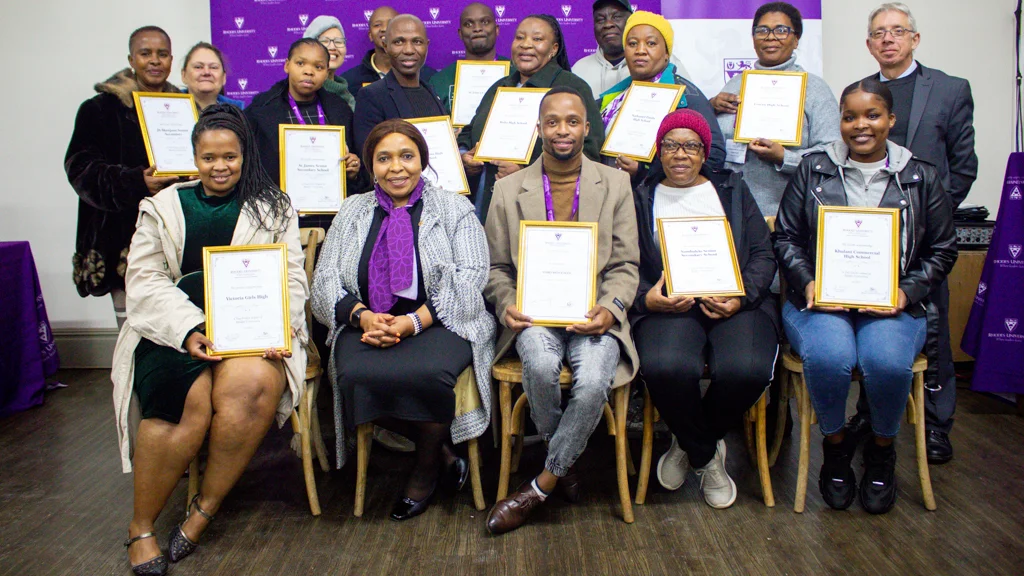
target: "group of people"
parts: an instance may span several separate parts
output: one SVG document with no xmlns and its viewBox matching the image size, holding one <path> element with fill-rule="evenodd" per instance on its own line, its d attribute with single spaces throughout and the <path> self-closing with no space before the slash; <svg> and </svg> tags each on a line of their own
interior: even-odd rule
<svg viewBox="0 0 1024 576">
<path fill-rule="evenodd" d="M 632 382 L 645 386 L 673 435 L 670 447 L 658 460 L 657 479 L 668 491 L 681 488 L 692 468 L 708 506 L 731 507 L 738 492 L 726 469 L 726 431 L 769 389 L 783 336 L 804 363 L 804 375 L 824 440 L 819 486 L 825 504 L 845 510 L 857 496 L 870 513 L 886 513 L 897 500 L 894 440 L 910 388 L 914 358 L 924 351 L 929 359 L 927 414 L 930 462 L 948 462 L 955 388 L 948 334 L 948 275 L 957 256 L 953 212 L 976 177 L 970 84 L 918 63 L 913 55 L 921 37 L 907 5 L 885 3 L 869 15 L 866 43 L 881 71 L 847 86 L 838 102 L 824 79 L 808 73 L 801 145 L 789 148 L 763 138 L 741 146 L 733 142 L 740 87 L 736 77 L 709 101 L 672 59 L 673 29 L 666 19 L 617 0 L 598 0 L 593 7 L 597 52 L 570 66 L 558 21 L 545 14 L 524 17 L 513 34 L 510 74 L 488 89 L 472 122 L 457 135 L 472 193 L 462 197 L 428 181 L 429 151 L 420 131 L 403 119 L 449 114 L 455 64 L 435 73 L 424 66 L 429 40 L 421 20 L 378 7 L 369 20 L 374 47 L 355 68 L 336 76 L 346 51 L 344 28 L 335 18 L 321 15 L 289 49 L 284 78 L 244 108 L 222 95 L 226 69 L 218 49 L 202 42 L 187 54 L 181 77 L 201 111 L 192 139 L 198 179 L 160 178 L 148 164 L 131 92 L 171 92 L 171 39 L 159 27 L 140 28 L 129 38 L 129 67 L 100 85 L 79 111 L 64 167 L 80 199 L 74 278 L 81 295 L 112 295 L 120 329 L 112 376 L 123 467 L 135 473 L 135 504 L 126 547 L 135 574 L 161 574 L 192 551 L 274 420 L 283 423 L 304 393 L 305 351 L 314 341 L 330 347 L 328 366 L 334 394 L 339 467 L 345 460 L 345 431 L 372 422 L 415 443 L 415 465 L 389 516 L 398 521 L 418 516 L 439 494 L 462 489 L 469 469 L 454 445 L 479 436 L 491 425 L 491 365 L 513 351 L 521 361 L 531 417 L 548 450 L 543 469 L 491 509 L 485 525 L 493 535 L 516 529 L 552 494 L 576 502 L 582 481 L 573 466 L 599 423 L 611 389 Z M 300 346 L 252 357 L 223 359 L 209 354 L 201 279 L 203 246 L 287 243 L 291 329 Z M 826 205 L 900 209 L 899 295 L 895 308 L 853 310 L 815 305 L 816 208 Z M 516 304 L 521 221 L 597 222 L 596 304 L 583 322 L 563 328 L 538 327 Z M 299 217 L 278 187 L 279 124 L 345 125 L 350 192 L 334 218 Z M 658 218 L 723 216 L 730 227 L 745 293 L 741 298 L 668 296 L 657 227 Z M 528 166 L 472 159 L 496 91 L 502 86 L 547 88 L 537 119 L 541 143 Z M 677 108 L 661 120 L 653 162 L 599 156 L 601 145 L 633 80 L 687 86 Z M 750 28 L 759 70 L 803 71 L 794 55 L 803 31 L 801 13 L 787 2 L 771 2 L 757 9 Z M 154 522 L 208 433 L 209 456 L 199 492 L 162 554 L 153 534 Z M 497 23 L 490 7 L 474 2 L 462 12 L 459 29 L 469 59 L 496 60 Z M 304 275 L 299 224 L 329 228 L 310 287 Z M 466 370 L 473 372 L 481 402 L 475 409 L 456 415 L 454 384 Z M 846 422 L 846 401 L 854 368 L 864 375 L 858 413 Z M 563 364 L 573 371 L 567 401 L 558 383 Z M 857 477 L 851 459 L 863 442 L 865 471 Z M 307 327 L 303 311 L 308 299 L 318 324 Z M 777 216 L 773 235 L 764 217 Z"/>
</svg>

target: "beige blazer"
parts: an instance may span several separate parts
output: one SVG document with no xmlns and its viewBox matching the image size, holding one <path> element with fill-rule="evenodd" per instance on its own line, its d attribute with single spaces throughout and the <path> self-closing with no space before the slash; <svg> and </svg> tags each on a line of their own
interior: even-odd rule
<svg viewBox="0 0 1024 576">
<path fill-rule="evenodd" d="M 627 312 L 632 304 L 639 282 L 639 252 L 635 211 L 628 174 L 592 161 L 584 157 L 581 170 L 579 222 L 598 222 L 598 256 L 597 303 L 611 311 L 616 321 L 609 333 L 619 341 L 622 351 L 613 386 L 617 387 L 628 383 L 636 376 L 639 360 L 631 338 Z M 495 313 L 503 327 L 496 346 L 495 361 L 501 359 L 512 346 L 516 333 L 505 325 L 505 309 L 516 304 L 517 265 L 519 241 L 519 225 L 522 220 L 546 220 L 546 213 L 542 177 L 542 157 L 524 169 L 496 182 L 485 227 L 490 253 L 490 274 L 484 291 L 485 299 L 495 307 Z"/>
<path fill-rule="evenodd" d="M 185 223 L 178 190 L 183 184 L 176 184 L 141 202 L 136 231 L 131 242 L 126 271 L 127 317 L 115 347 L 111 377 L 114 385 L 113 396 L 123 472 L 131 472 L 132 442 L 139 419 L 137 400 L 133 402 L 134 364 L 135 350 L 142 337 L 184 353 L 182 346 L 186 334 L 194 327 L 205 322 L 205 316 L 175 284 L 180 279 L 185 237 Z M 298 217 L 292 216 L 283 232 L 272 232 L 259 228 L 243 207 L 233 234 L 231 245 L 286 243 L 288 247 L 289 300 L 291 327 L 295 330 L 297 342 L 293 341 L 292 357 L 285 360 L 285 370 L 288 383 L 277 409 L 277 420 L 280 427 L 286 422 L 304 392 L 307 359 L 304 347 L 308 341 L 304 310 L 309 291 L 304 269 L 304 258 L 298 234 Z"/>
</svg>

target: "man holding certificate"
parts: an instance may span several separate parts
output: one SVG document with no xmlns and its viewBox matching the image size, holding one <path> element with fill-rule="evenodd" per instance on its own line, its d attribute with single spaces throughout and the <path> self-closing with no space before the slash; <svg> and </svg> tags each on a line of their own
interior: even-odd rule
<svg viewBox="0 0 1024 576">
<path fill-rule="evenodd" d="M 638 257 L 635 214 L 627 175 L 582 157 L 583 143 L 589 129 L 585 99 L 573 88 L 561 87 L 550 89 L 541 104 L 539 126 L 544 149 L 540 160 L 495 185 L 493 204 L 485 226 L 490 250 L 491 270 L 484 297 L 493 305 L 504 329 L 498 340 L 496 359 L 515 348 L 523 364 L 523 386 L 530 403 L 530 414 L 539 431 L 548 442 L 548 456 L 540 474 L 493 507 L 486 522 L 489 532 L 497 534 L 516 529 L 556 489 L 571 502 L 579 498 L 579 479 L 570 470 L 600 421 L 611 388 L 627 385 L 636 374 L 638 361 L 630 336 L 626 313 L 636 293 Z M 527 251 L 529 262 L 519 260 L 526 240 L 519 232 L 539 225 L 553 232 L 541 241 L 560 243 L 563 236 L 576 237 L 583 223 L 596 223 L 596 241 L 573 241 L 576 259 L 588 263 L 589 282 L 574 282 L 560 273 L 577 266 L 565 263 L 563 249 Z M 563 412 L 559 376 L 564 361 L 573 368 L 573 383 L 567 408 Z M 565 308 L 564 316 L 578 318 L 567 322 L 541 321 L 530 316 L 557 306 Z M 552 305 L 549 295 L 557 289 L 559 300 Z M 571 292 L 558 287 L 573 286 Z"/>
<path fill-rule="evenodd" d="M 910 151 L 886 140 L 897 118 L 892 114 L 893 98 L 888 88 L 876 79 L 865 79 L 846 88 L 840 99 L 842 140 L 804 158 L 783 196 L 776 227 L 776 253 L 789 288 L 783 311 L 783 325 L 794 351 L 803 360 L 805 381 L 823 436 L 824 460 L 818 480 L 824 501 L 836 510 L 850 507 L 856 494 L 856 478 L 850 463 L 857 445 L 843 425 L 852 369 L 859 368 L 870 408 L 873 437 L 864 448 L 865 467 L 859 490 L 861 504 L 869 513 L 884 514 L 894 506 L 897 493 L 895 473 L 896 452 L 893 444 L 910 391 L 913 362 L 924 346 L 929 295 L 942 283 L 956 261 L 957 251 L 949 199 L 933 166 L 913 158 Z M 828 306 L 817 304 L 827 298 Z"/>
<path fill-rule="evenodd" d="M 461 13 L 458 34 L 465 47 L 465 55 L 463 61 L 491 64 L 498 62 L 508 62 L 508 57 L 497 55 L 496 46 L 499 30 L 493 10 L 486 4 L 475 2 L 466 6 Z M 458 60 L 440 70 L 430 78 L 428 82 L 440 99 L 444 107 L 451 113 L 457 76 Z M 477 69 L 478 75 L 490 77 L 485 74 L 485 70 Z M 480 95 L 488 88 L 489 84 L 482 87 Z M 457 126 L 465 123 L 456 121 Z"/>
</svg>

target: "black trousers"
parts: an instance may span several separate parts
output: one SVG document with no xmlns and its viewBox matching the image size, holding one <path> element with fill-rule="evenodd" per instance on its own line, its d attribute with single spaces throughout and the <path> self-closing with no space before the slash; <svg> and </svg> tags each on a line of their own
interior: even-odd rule
<svg viewBox="0 0 1024 576">
<path fill-rule="evenodd" d="M 684 314 L 652 314 L 640 320 L 633 328 L 634 339 L 640 359 L 640 373 L 655 405 L 694 468 L 704 467 L 715 454 L 717 440 L 723 439 L 729 428 L 757 401 L 771 381 L 778 348 L 778 337 L 770 318 L 760 310 L 744 310 L 725 320 L 711 320 L 695 307 Z M 707 364 L 711 383 L 705 395 L 701 398 L 700 381 Z"/>
</svg>

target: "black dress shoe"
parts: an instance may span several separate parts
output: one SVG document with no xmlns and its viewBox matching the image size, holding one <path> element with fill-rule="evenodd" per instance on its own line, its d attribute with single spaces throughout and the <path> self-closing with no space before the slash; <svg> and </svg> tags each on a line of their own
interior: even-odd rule
<svg viewBox="0 0 1024 576">
<path fill-rule="evenodd" d="M 846 439 L 854 446 L 858 446 L 872 435 L 871 423 L 858 412 L 849 418 L 848 422 L 845 425 Z"/>
<path fill-rule="evenodd" d="M 935 430 L 928 430 L 926 433 L 926 445 L 927 459 L 929 464 L 941 465 L 950 461 L 953 457 L 953 449 L 949 438 L 948 433 Z"/>
<path fill-rule="evenodd" d="M 469 465 L 467 460 L 458 456 L 446 469 L 442 482 L 442 488 L 446 493 L 453 494 L 461 491 L 464 487 L 469 475 Z"/>
<path fill-rule="evenodd" d="M 435 495 L 438 484 L 435 482 L 434 486 L 429 494 L 424 499 L 417 501 L 407 497 L 403 497 L 396 502 L 391 511 L 389 516 L 391 520 L 398 521 L 404 521 L 415 517 L 423 513 L 427 510 Z"/>
</svg>

